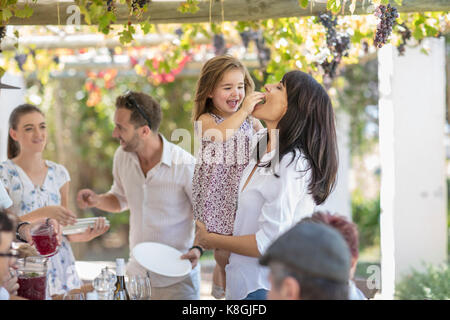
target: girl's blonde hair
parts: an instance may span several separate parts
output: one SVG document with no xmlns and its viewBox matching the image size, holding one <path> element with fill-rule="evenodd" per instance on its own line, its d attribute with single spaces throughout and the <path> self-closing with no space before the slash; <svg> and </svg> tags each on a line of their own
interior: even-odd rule
<svg viewBox="0 0 450 320">
<path fill-rule="evenodd" d="M 255 87 L 254 82 L 245 66 L 237 59 L 229 55 L 223 55 L 221 56 L 217 56 L 207 61 L 203 66 L 200 75 L 199 80 L 197 81 L 192 119 L 193 122 L 197 121 L 199 117 L 203 114 L 211 111 L 213 107 L 212 99 L 209 97 L 226 72 L 234 69 L 238 69 L 242 71 L 244 75 L 245 94 L 247 95 L 253 91 Z"/>
</svg>

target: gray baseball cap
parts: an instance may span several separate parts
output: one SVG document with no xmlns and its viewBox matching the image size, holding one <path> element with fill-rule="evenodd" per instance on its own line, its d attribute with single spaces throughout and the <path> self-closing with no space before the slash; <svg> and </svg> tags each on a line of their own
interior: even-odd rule
<svg viewBox="0 0 450 320">
<path fill-rule="evenodd" d="M 351 263 L 351 259 L 349 247 L 340 233 L 331 227 L 323 224 L 311 222 L 306 222 L 297 224 L 281 236 L 268 248 L 266 252 L 260 259 L 260 264 L 267 265 L 273 261 L 277 261 L 287 265 L 291 268 L 300 272 L 314 277 L 321 278 L 341 283 L 348 283 Z"/>
</svg>

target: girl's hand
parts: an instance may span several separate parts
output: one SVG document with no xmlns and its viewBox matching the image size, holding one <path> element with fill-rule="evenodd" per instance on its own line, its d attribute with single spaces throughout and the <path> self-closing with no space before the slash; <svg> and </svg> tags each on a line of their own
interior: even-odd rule
<svg viewBox="0 0 450 320">
<path fill-rule="evenodd" d="M 64 226 L 71 225 L 76 223 L 76 215 L 71 211 L 61 206 L 47 206 L 48 207 L 45 207 L 46 211 L 46 215 L 47 217 L 55 219 L 60 225 Z"/>
<path fill-rule="evenodd" d="M 204 223 L 198 220 L 196 222 L 196 239 L 198 244 L 203 248 L 207 250 L 212 249 L 211 244 L 209 240 L 209 235 L 210 233 L 208 232 Z"/>
<path fill-rule="evenodd" d="M 68 236 L 68 239 L 72 242 L 86 242 L 91 240 L 103 234 L 109 229 L 109 225 L 106 225 L 105 220 L 106 222 L 105 218 L 101 217 L 101 218 L 97 219 L 93 227 L 89 227 L 85 232 L 79 234 L 75 234 Z"/>
<path fill-rule="evenodd" d="M 241 108 L 250 115 L 253 111 L 256 105 L 260 102 L 265 98 L 265 94 L 261 92 L 254 92 L 246 96 L 242 104 L 242 106 Z"/>
</svg>

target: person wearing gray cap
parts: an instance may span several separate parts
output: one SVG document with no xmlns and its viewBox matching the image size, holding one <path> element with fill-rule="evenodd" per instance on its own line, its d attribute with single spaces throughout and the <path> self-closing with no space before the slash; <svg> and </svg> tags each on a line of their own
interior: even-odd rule
<svg viewBox="0 0 450 320">
<path fill-rule="evenodd" d="M 339 232 L 327 225 L 310 222 L 297 224 L 277 239 L 260 259 L 260 264 L 270 268 L 270 275 L 271 289 L 268 294 L 268 299 L 279 300 L 347 300 L 349 289 L 349 271 L 351 263 L 351 258 L 347 243 Z"/>
</svg>

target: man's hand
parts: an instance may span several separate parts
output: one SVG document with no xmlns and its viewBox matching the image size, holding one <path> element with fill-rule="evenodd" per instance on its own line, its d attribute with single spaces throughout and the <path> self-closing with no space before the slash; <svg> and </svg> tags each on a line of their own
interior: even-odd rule
<svg viewBox="0 0 450 320">
<path fill-rule="evenodd" d="M 19 288 L 18 279 L 15 275 L 10 275 L 2 284 L 1 286 L 5 288 L 9 293 L 11 295 L 17 295 L 17 292 Z"/>
<path fill-rule="evenodd" d="M 99 196 L 93 191 L 89 189 L 83 189 L 78 192 L 77 197 L 77 203 L 80 209 L 85 209 L 87 208 L 94 207 L 98 204 L 99 200 Z"/>
<path fill-rule="evenodd" d="M 189 259 L 193 268 L 195 268 L 201 255 L 200 250 L 196 248 L 192 248 L 186 253 L 181 256 L 181 259 Z"/>
</svg>

